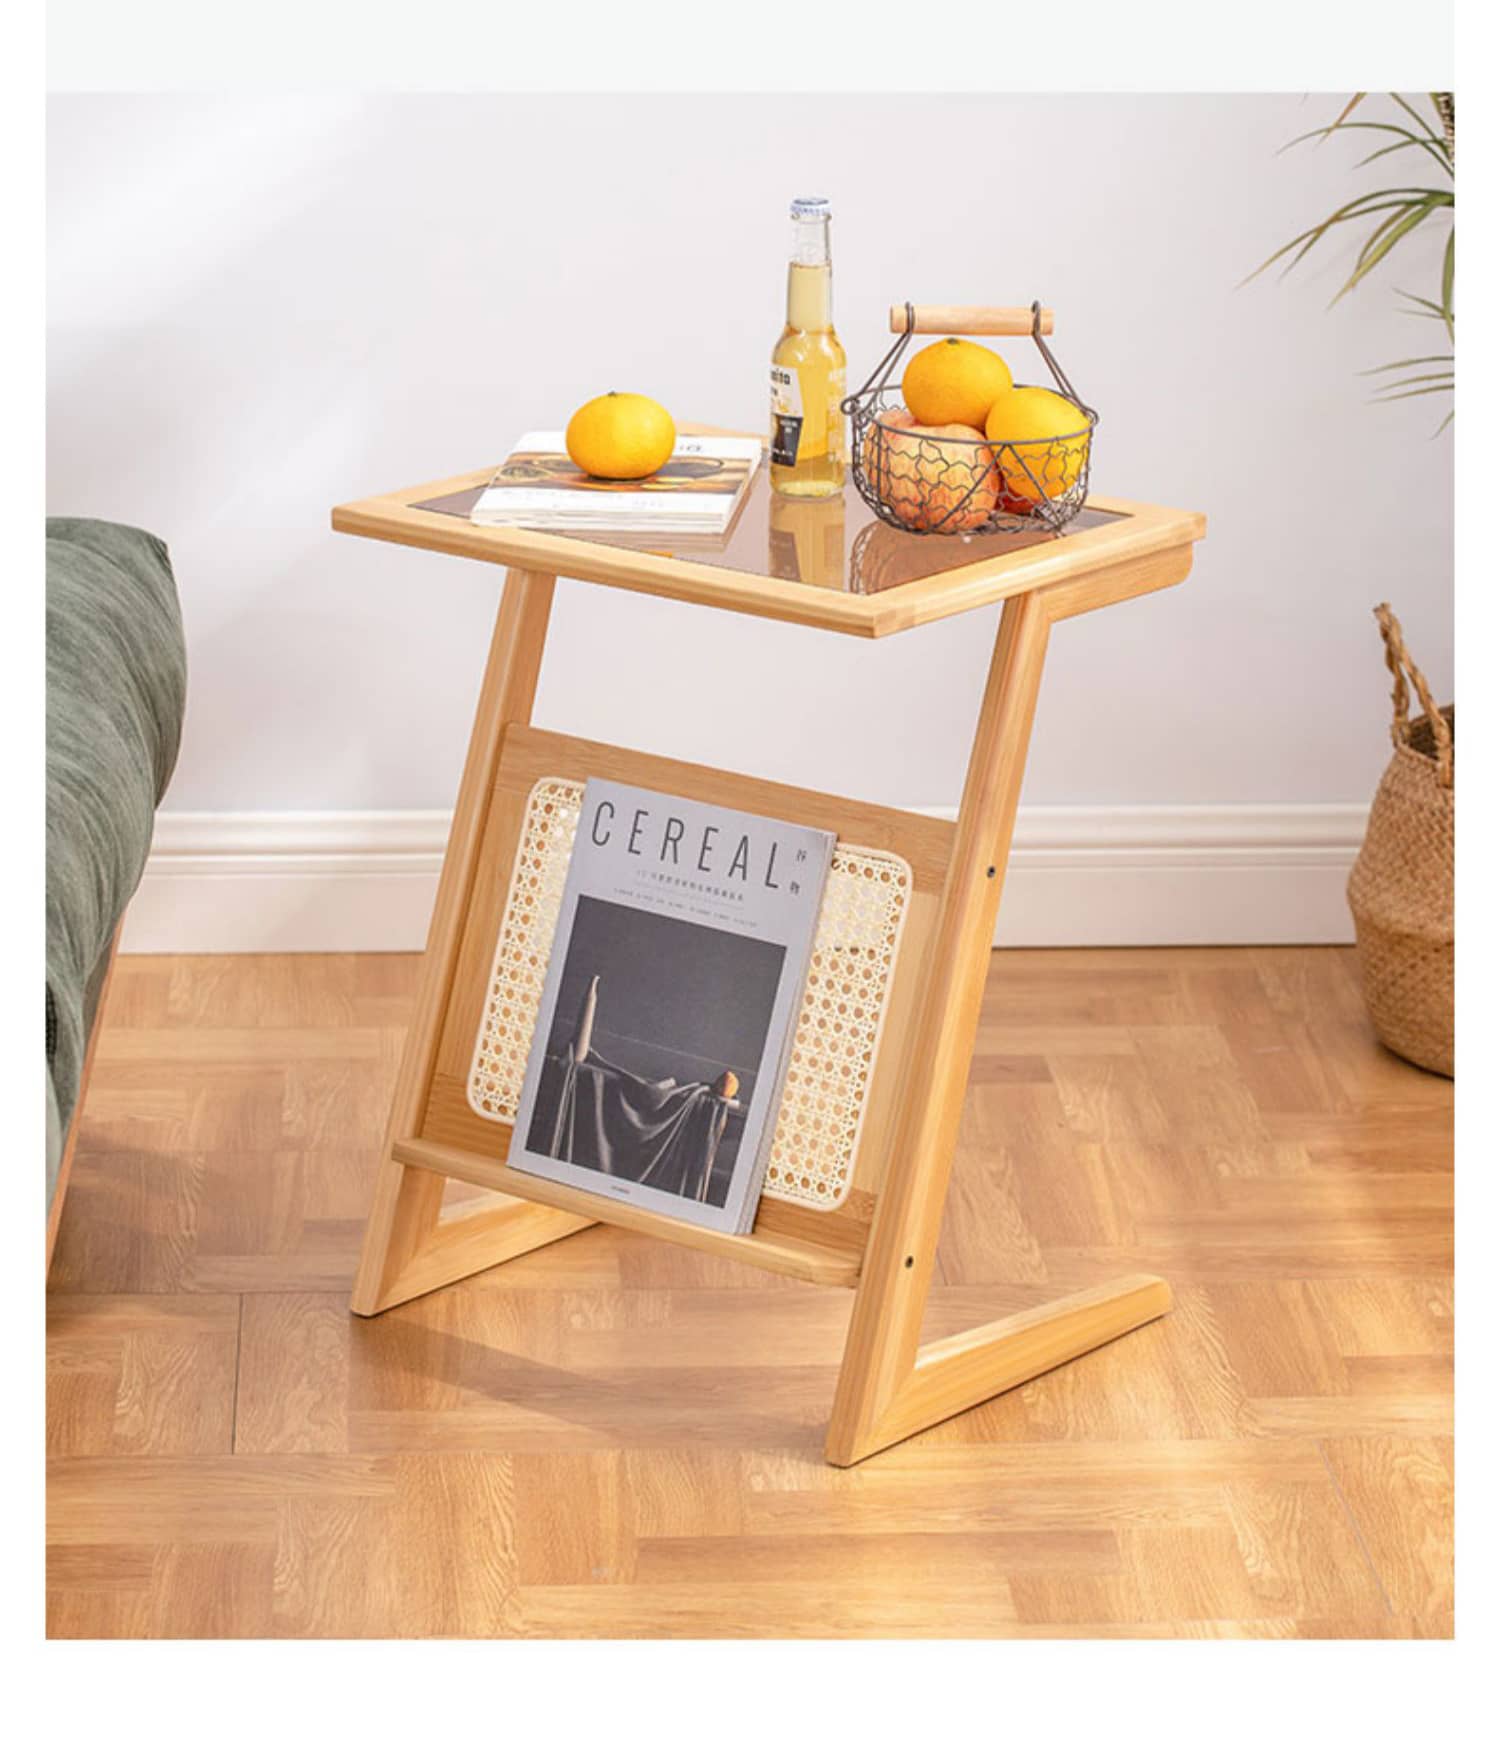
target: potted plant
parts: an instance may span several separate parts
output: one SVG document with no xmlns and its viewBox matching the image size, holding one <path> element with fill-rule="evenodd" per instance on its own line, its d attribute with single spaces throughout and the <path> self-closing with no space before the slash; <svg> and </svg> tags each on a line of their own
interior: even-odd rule
<svg viewBox="0 0 1500 1758">
<path fill-rule="evenodd" d="M 1348 882 L 1366 1004 L 1378 1036 L 1389 1049 L 1431 1072 L 1453 1075 L 1454 897 L 1454 708 L 1438 706 L 1410 654 L 1389 604 L 1376 609 L 1393 683 L 1393 754 L 1375 796 L 1365 838 Z M 1385 94 L 1395 111 L 1373 115 L 1365 94 L 1356 92 L 1331 124 L 1298 137 L 1290 146 L 1356 131 L 1384 138 L 1359 162 L 1398 161 L 1422 181 L 1370 190 L 1348 201 L 1275 252 L 1254 274 L 1282 261 L 1286 273 L 1342 228 L 1374 221 L 1333 303 L 1351 292 L 1419 230 L 1446 223 L 1448 229 L 1436 297 L 1401 292 L 1411 316 L 1443 324 L 1449 351 L 1421 355 L 1369 369 L 1381 382 L 1378 402 L 1454 392 L 1455 116 L 1453 93 L 1428 93 L 1426 109 L 1397 93 Z M 1422 712 L 1410 716 L 1409 685 L 1416 692 Z M 1451 406 L 1437 432 L 1452 421 Z"/>
</svg>

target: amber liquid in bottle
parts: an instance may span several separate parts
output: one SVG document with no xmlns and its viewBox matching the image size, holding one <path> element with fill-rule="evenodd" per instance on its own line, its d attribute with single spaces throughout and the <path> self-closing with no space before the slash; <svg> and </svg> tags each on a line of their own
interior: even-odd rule
<svg viewBox="0 0 1500 1758">
<path fill-rule="evenodd" d="M 832 324 L 830 233 L 831 209 L 822 199 L 800 199 L 792 205 L 793 245 L 788 271 L 786 326 L 773 351 L 771 369 L 770 481 L 779 494 L 823 499 L 843 492 L 846 468 L 845 419 L 841 407 L 846 391 L 846 355 Z"/>
</svg>

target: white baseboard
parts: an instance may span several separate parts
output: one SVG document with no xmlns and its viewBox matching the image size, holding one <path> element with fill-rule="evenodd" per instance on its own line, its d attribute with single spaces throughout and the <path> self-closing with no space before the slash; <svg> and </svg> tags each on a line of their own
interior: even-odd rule
<svg viewBox="0 0 1500 1758">
<path fill-rule="evenodd" d="M 1353 938 L 1343 887 L 1364 831 L 1365 806 L 1036 807 L 1021 811 L 995 940 L 999 945 L 1044 946 L 1343 943 Z M 409 951 L 423 946 L 449 819 L 445 811 L 396 811 L 373 813 L 161 813 L 143 883 L 127 914 L 122 945 L 126 952 Z"/>
</svg>

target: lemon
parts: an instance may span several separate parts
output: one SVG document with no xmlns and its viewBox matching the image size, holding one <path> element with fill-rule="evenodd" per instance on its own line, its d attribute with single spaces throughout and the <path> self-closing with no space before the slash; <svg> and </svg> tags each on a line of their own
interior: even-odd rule
<svg viewBox="0 0 1500 1758">
<path fill-rule="evenodd" d="M 984 427 L 990 442 L 1009 442 L 996 451 L 1006 500 L 1034 506 L 1044 498 L 1057 499 L 1075 484 L 1088 454 L 1088 417 L 1066 397 L 1043 387 L 1021 386 L 1010 388 L 994 402 Z"/>
<path fill-rule="evenodd" d="M 653 399 L 639 394 L 611 392 L 587 402 L 576 411 L 568 423 L 565 442 L 568 455 L 579 468 L 591 476 L 614 480 L 637 480 L 650 476 L 667 462 L 675 448 L 676 428 L 670 413 Z"/>
<path fill-rule="evenodd" d="M 1012 387 L 1012 376 L 1004 360 L 992 351 L 970 341 L 951 337 L 925 347 L 908 364 L 901 383 L 905 404 L 920 425 L 960 424 L 982 429 L 994 400 Z"/>
</svg>

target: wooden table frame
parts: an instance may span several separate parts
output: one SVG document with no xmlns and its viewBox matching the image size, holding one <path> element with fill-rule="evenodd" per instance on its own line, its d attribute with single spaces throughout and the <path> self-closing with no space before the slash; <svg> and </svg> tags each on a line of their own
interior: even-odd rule
<svg viewBox="0 0 1500 1758">
<path fill-rule="evenodd" d="M 369 1316 L 604 1220 L 814 1280 L 858 1288 L 827 1436 L 827 1460 L 845 1467 L 1168 1312 L 1168 1284 L 1153 1275 L 1134 1275 L 926 1345 L 919 1345 L 1026 755 L 1050 632 L 1055 622 L 1184 580 L 1205 525 L 1201 515 L 1096 499 L 1089 504 L 1128 516 L 1109 525 L 867 598 L 533 531 L 484 529 L 417 509 L 414 503 L 483 479 L 484 472 L 334 509 L 336 530 L 502 562 L 508 567 L 454 816 L 353 1296 L 353 1311 Z M 719 1234 L 521 1173 L 492 1157 L 423 1138 L 438 1051 L 507 730 L 528 728 L 558 574 L 874 638 L 1001 599 L 1003 609 L 950 848 L 905 1030 L 887 1077 L 897 1082 L 883 1174 L 867 1224 L 838 1230 L 810 1211 L 806 1227 L 762 1224 L 749 1236 Z M 497 1194 L 457 1213 L 441 1213 L 446 1177 L 484 1186 Z"/>
</svg>

